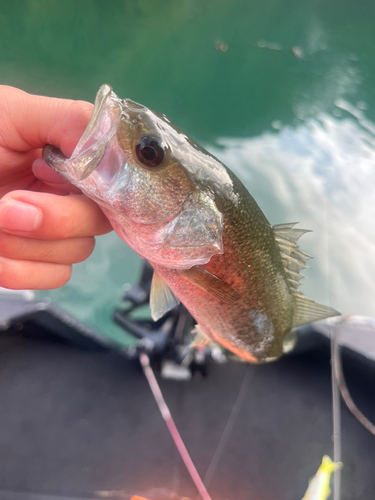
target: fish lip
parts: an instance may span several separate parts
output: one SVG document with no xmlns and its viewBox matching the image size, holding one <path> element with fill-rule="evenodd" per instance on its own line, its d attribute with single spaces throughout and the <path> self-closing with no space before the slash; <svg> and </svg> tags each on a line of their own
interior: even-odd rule
<svg viewBox="0 0 375 500">
<path fill-rule="evenodd" d="M 63 154 L 61 150 L 53 145 L 48 144 L 43 147 L 42 153 L 42 157 L 44 160 L 52 169 L 61 174 L 65 174 L 65 162 L 67 161 L 67 157 Z"/>
<path fill-rule="evenodd" d="M 100 122 L 100 119 L 104 110 L 104 107 L 109 97 L 114 94 L 111 86 L 107 84 L 103 84 L 99 89 L 96 95 L 95 99 L 93 112 L 89 122 L 76 147 L 75 150 L 84 150 L 82 149 L 89 138 L 97 123 Z"/>
<path fill-rule="evenodd" d="M 92 174 L 100 164 L 106 152 L 108 146 L 113 136 L 116 132 L 116 125 L 123 108 L 122 102 L 112 90 L 111 86 L 104 84 L 100 88 L 96 95 L 94 109 L 90 120 L 70 158 L 66 158 L 59 149 L 51 145 L 45 146 L 43 150 L 43 158 L 51 168 L 61 174 L 68 180 L 74 184 L 78 185 Z"/>
</svg>

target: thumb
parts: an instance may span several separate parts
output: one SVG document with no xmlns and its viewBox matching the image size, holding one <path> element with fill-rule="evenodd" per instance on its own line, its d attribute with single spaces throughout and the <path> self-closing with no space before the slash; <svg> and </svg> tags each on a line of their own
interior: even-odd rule
<svg viewBox="0 0 375 500">
<path fill-rule="evenodd" d="M 4 147 L 14 150 L 24 152 L 40 148 L 47 144 L 51 144 L 61 149 L 66 156 L 70 156 L 83 133 L 90 119 L 93 109 L 93 105 L 87 102 L 32 95 L 15 88 L 6 86 L 0 86 L 0 144 Z"/>
</svg>

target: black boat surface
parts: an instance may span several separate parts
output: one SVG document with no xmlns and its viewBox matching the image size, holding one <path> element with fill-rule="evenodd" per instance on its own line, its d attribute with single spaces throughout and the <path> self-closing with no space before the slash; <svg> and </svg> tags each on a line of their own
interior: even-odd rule
<svg viewBox="0 0 375 500">
<path fill-rule="evenodd" d="M 0 302 L 2 332 L 0 336 L 0 396 L 2 403 L 0 417 L 0 498 L 7 500 L 39 500 L 91 498 L 129 498 L 136 494 L 157 500 L 181 497 L 196 498 L 197 493 L 163 421 L 138 362 L 135 348 L 126 351 L 47 301 L 27 300 L 23 297 L 3 297 Z M 213 499 L 289 500 L 302 498 L 309 478 L 314 474 L 324 454 L 332 454 L 332 412 L 330 354 L 327 323 L 305 327 L 300 332 L 300 340 L 294 352 L 271 364 L 255 366 L 228 360 L 222 364 L 205 358 L 204 369 L 192 370 L 192 376 L 182 381 L 159 378 L 162 391 L 191 456 Z M 366 500 L 374 497 L 375 487 L 373 465 L 375 458 L 375 440 L 343 405 L 342 414 L 342 461 L 342 500 Z M 360 341 L 354 342 L 350 332 L 341 339 L 342 344 L 353 344 L 343 350 L 344 369 L 349 387 L 358 406 L 370 418 L 375 419 L 374 397 L 375 367 L 372 351 L 364 358 Z M 159 370 L 165 357 L 177 365 L 181 360 L 171 358 L 171 340 L 161 344 L 162 334 L 157 330 L 145 336 L 157 338 L 154 364 Z M 147 299 L 147 268 L 139 284 L 127 291 L 125 297 L 141 304 Z M 140 328 L 145 322 L 126 319 L 123 309 L 117 309 L 114 316 L 129 322 L 142 338 Z M 146 284 L 146 294 L 139 293 Z"/>
</svg>

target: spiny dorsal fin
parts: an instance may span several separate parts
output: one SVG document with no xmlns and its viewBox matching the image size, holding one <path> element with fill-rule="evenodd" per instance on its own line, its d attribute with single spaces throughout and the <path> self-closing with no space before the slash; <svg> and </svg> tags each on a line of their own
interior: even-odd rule
<svg viewBox="0 0 375 500">
<path fill-rule="evenodd" d="M 319 320 L 329 317 L 339 315 L 339 313 L 331 308 L 317 303 L 305 297 L 298 289 L 301 279 L 306 277 L 299 273 L 303 268 L 307 268 L 306 261 L 313 258 L 300 250 L 297 243 L 298 240 L 301 236 L 310 231 L 302 229 L 294 229 L 295 223 L 289 223 L 272 226 L 276 241 L 279 247 L 282 260 L 287 276 L 287 280 L 291 291 L 295 298 L 295 308 L 293 322 L 293 327 Z"/>
<path fill-rule="evenodd" d="M 324 319 L 329 317 L 341 315 L 337 311 L 330 307 L 322 305 L 311 300 L 306 297 L 300 293 L 294 293 L 295 301 L 295 307 L 293 321 L 293 328 L 301 325 L 307 323 Z"/>
<path fill-rule="evenodd" d="M 286 224 L 279 224 L 273 226 L 273 230 L 276 237 L 282 238 L 288 241 L 294 245 L 302 235 L 308 232 L 312 232 L 310 230 L 300 229 L 294 229 L 294 226 L 299 223 L 288 223 Z"/>
<path fill-rule="evenodd" d="M 288 223 L 286 224 L 281 224 L 273 226 L 273 230 L 275 237 L 275 239 L 279 247 L 281 256 L 285 270 L 288 276 L 288 281 L 293 289 L 298 289 L 299 281 L 304 277 L 299 273 L 303 268 L 307 268 L 306 261 L 312 257 L 301 251 L 298 246 L 297 242 L 300 237 L 310 231 L 302 229 L 294 229 L 294 226 L 298 223 Z"/>
<path fill-rule="evenodd" d="M 181 302 L 177 298 L 169 287 L 156 272 L 154 272 L 151 285 L 150 298 L 150 302 L 151 314 L 154 321 L 156 321 L 161 318 L 164 314 L 172 309 Z"/>
</svg>

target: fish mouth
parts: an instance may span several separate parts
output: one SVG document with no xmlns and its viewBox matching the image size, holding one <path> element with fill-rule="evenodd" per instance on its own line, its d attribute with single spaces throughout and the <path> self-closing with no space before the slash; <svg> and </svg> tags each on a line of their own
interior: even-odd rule
<svg viewBox="0 0 375 500">
<path fill-rule="evenodd" d="M 46 145 L 43 149 L 42 156 L 46 163 L 54 170 L 62 175 L 66 179 L 74 184 L 78 184 L 86 179 L 100 164 L 106 152 L 108 145 L 115 134 L 117 124 L 122 108 L 122 102 L 112 90 L 109 85 L 105 84 L 100 87 L 96 96 L 93 114 L 87 127 L 76 147 L 71 157 L 67 158 L 59 149 L 51 145 Z"/>
</svg>

